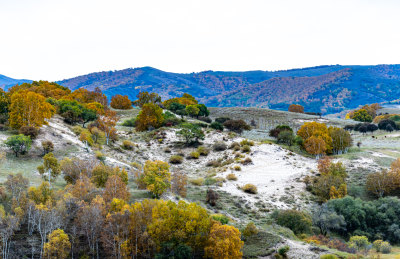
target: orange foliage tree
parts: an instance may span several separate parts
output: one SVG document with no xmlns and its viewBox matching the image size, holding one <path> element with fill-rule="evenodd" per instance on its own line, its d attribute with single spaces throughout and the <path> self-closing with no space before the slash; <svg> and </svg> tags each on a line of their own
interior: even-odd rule
<svg viewBox="0 0 400 259">
<path fill-rule="evenodd" d="M 209 237 L 208 244 L 205 248 L 205 252 L 207 257 L 217 259 L 226 259 L 224 258 L 238 259 L 242 258 L 243 254 L 241 250 L 244 244 L 244 242 L 240 239 L 241 234 L 239 230 L 233 226 L 225 225 L 221 225 L 218 221 L 212 225 Z"/>
<path fill-rule="evenodd" d="M 316 153 L 314 152 L 313 154 L 323 154 L 326 150 L 326 152 L 331 153 L 332 151 L 332 139 L 330 135 L 327 127 L 324 123 L 312 122 L 305 122 L 298 131 L 297 134 L 298 135 L 304 140 L 304 147 L 306 147 L 307 140 L 311 137 L 313 136 L 322 140 L 325 142 L 325 150 L 321 149 L 321 148 L 314 149 L 314 148 L 311 150 L 315 151 L 319 151 Z M 318 140 L 317 142 L 315 139 L 311 142 L 308 143 L 313 145 L 318 144 L 317 146 L 323 147 L 322 146 L 322 142 Z M 320 153 L 318 152 L 322 150 L 324 151 Z"/>
<path fill-rule="evenodd" d="M 145 131 L 152 127 L 155 128 L 159 128 L 162 124 L 164 122 L 163 111 L 158 105 L 152 103 L 148 103 L 143 105 L 142 109 L 137 117 L 136 124 L 137 122 L 136 129 L 139 131 Z"/>
<path fill-rule="evenodd" d="M 312 136 L 306 140 L 304 144 L 304 146 L 307 152 L 318 157 L 319 157 L 326 153 L 325 152 L 327 148 L 326 149 L 326 144 L 324 140 L 320 137 Z"/>
<path fill-rule="evenodd" d="M 132 108 L 132 102 L 130 101 L 128 96 L 124 95 L 125 96 L 120 95 L 116 95 L 112 97 L 110 105 L 112 108 L 117 109 L 127 110 Z"/>
<path fill-rule="evenodd" d="M 301 105 L 291 104 L 288 109 L 289 112 L 302 113 L 304 113 L 304 107 Z"/>
<path fill-rule="evenodd" d="M 156 93 L 141 92 L 137 94 L 137 100 L 134 101 L 133 104 L 138 107 L 142 108 L 143 106 L 144 105 L 149 103 L 156 104 L 158 104 L 157 105 L 161 103 L 161 97 Z"/>
<path fill-rule="evenodd" d="M 110 144 L 110 140 L 115 136 L 116 136 L 116 131 L 115 127 L 118 120 L 119 119 L 115 111 L 107 110 L 106 110 L 103 115 L 99 117 L 98 122 L 99 127 L 98 128 L 103 131 L 104 131 L 106 139 L 106 144 L 108 145 Z"/>
<path fill-rule="evenodd" d="M 55 108 L 51 104 L 47 103 L 45 97 L 39 94 L 25 90 L 22 90 L 15 93 L 11 96 L 10 115 L 9 121 L 12 128 L 18 129 L 23 126 L 40 127 L 44 124 L 47 124 L 46 119 L 50 119 L 55 112 Z"/>
</svg>

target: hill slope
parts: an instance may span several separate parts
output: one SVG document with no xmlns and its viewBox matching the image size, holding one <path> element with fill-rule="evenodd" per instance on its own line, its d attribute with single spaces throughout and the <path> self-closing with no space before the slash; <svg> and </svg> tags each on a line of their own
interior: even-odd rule
<svg viewBox="0 0 400 259">
<path fill-rule="evenodd" d="M 21 79 L 15 79 L 7 77 L 3 75 L 0 75 L 0 88 L 7 89 L 8 87 L 27 82 L 31 82 L 31 80 Z"/>
<path fill-rule="evenodd" d="M 116 94 L 126 94 L 134 99 L 137 93 L 141 91 L 157 92 L 164 98 L 176 97 L 184 92 L 190 93 L 208 105 L 217 107 L 252 106 L 286 110 L 291 103 L 298 103 L 304 105 L 308 111 L 331 113 L 337 112 L 345 109 L 354 108 L 361 104 L 377 102 L 385 102 L 397 99 L 400 94 L 400 65 L 356 66 L 346 66 L 334 65 L 272 72 L 266 71 L 231 72 L 207 71 L 197 73 L 183 74 L 166 72 L 149 67 L 94 73 L 61 81 L 59 83 L 72 89 L 83 87 L 90 89 L 100 87 L 109 96 Z"/>
</svg>

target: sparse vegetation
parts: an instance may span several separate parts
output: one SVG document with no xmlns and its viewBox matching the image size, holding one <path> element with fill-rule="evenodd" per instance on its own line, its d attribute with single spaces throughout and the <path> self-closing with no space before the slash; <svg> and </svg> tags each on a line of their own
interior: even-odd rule
<svg viewBox="0 0 400 259">
<path fill-rule="evenodd" d="M 245 192 L 252 194 L 257 194 L 258 191 L 256 186 L 252 184 L 244 184 L 246 185 L 242 186 L 242 190 Z"/>
</svg>

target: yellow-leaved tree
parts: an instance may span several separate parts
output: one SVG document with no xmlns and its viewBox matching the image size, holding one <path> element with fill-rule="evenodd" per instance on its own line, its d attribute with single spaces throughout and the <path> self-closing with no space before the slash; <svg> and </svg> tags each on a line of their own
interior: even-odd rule
<svg viewBox="0 0 400 259">
<path fill-rule="evenodd" d="M 23 126 L 40 127 L 45 124 L 47 124 L 46 119 L 50 119 L 55 112 L 55 108 L 51 104 L 47 103 L 45 97 L 39 94 L 25 90 L 22 90 L 15 93 L 11 96 L 10 114 L 9 122 L 11 127 L 17 129 L 21 128 Z"/>
<path fill-rule="evenodd" d="M 211 229 L 208 241 L 208 244 L 205 248 L 205 253 L 208 258 L 219 259 L 224 259 L 228 258 L 233 259 L 241 259 L 243 254 L 241 250 L 243 246 L 244 242 L 240 238 L 241 234 L 239 230 L 233 226 L 226 225 L 222 225 L 218 222 L 213 224 Z"/>
<path fill-rule="evenodd" d="M 187 203 L 181 200 L 177 204 L 171 201 L 159 201 L 152 211 L 152 222 L 148 227 L 148 231 L 156 245 L 159 247 L 166 242 L 176 242 L 176 244 L 184 244 L 190 247 L 195 255 L 196 253 L 203 250 L 207 243 L 211 225 L 211 221 L 207 212 L 205 209 L 195 203 Z"/>
<path fill-rule="evenodd" d="M 139 182 L 144 184 L 149 191 L 153 194 L 155 198 L 159 198 L 165 191 L 171 187 L 171 175 L 169 171 L 169 164 L 165 162 L 156 160 L 157 161 L 146 161 L 145 166 L 144 164 L 143 174 L 141 174 L 138 180 Z"/>
<path fill-rule="evenodd" d="M 66 258 L 68 257 L 71 246 L 68 235 L 61 229 L 57 229 L 48 235 L 48 242 L 44 244 L 43 251 L 44 249 L 44 258 L 55 259 L 61 259 Z"/>
</svg>

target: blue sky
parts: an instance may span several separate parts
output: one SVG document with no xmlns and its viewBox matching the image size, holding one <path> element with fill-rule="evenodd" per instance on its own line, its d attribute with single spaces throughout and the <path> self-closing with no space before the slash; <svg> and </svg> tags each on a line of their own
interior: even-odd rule
<svg viewBox="0 0 400 259">
<path fill-rule="evenodd" d="M 204 0 L 200 1 L 184 0 L 147 0 L 143 1 L 127 0 L 106 1 L 102 0 L 0 0 L 0 74 L 16 78 L 59 80 L 92 72 L 121 69 L 130 67 L 151 66 L 170 72 L 196 72 L 204 70 L 227 70 L 232 71 L 255 70 L 275 70 L 329 64 L 367 64 L 400 63 L 400 1 L 390 0 L 267 0 Z"/>
</svg>

